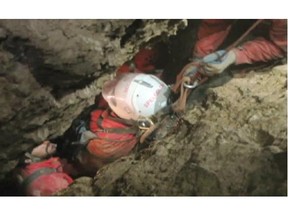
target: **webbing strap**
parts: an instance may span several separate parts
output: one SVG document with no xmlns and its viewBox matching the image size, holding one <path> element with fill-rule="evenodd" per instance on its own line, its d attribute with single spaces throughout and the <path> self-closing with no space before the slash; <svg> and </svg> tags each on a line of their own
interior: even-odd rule
<svg viewBox="0 0 288 216">
<path fill-rule="evenodd" d="M 179 88 L 181 85 L 184 75 L 184 74 L 190 66 L 191 67 L 196 66 L 197 68 L 198 64 L 196 62 L 192 62 L 184 66 L 180 72 L 177 77 L 179 77 L 179 79 L 177 79 L 175 84 L 171 87 L 171 90 L 175 93 L 177 93 Z"/>
<path fill-rule="evenodd" d="M 198 67 L 198 71 L 199 71 L 203 70 L 204 63 L 202 62 L 192 62 L 188 64 L 182 69 L 177 77 L 181 78 L 177 79 L 175 84 L 173 85 L 172 90 L 176 93 L 180 86 L 180 95 L 178 99 L 172 106 L 173 111 L 177 112 L 181 112 L 184 111 L 186 105 L 187 99 L 191 91 L 192 90 L 184 87 L 184 83 L 193 83 L 196 81 L 198 72 L 192 77 L 186 76 L 184 76 L 186 70 L 190 67 Z M 224 55 L 220 55 L 219 54 L 218 59 L 222 58 L 226 53 L 237 46 L 254 28 L 263 21 L 263 19 L 259 19 L 237 40 L 231 45 L 227 48 L 224 50 L 227 51 L 222 54 Z M 205 82 L 208 78 L 209 77 L 205 77 L 200 80 L 199 84 L 201 84 Z"/>
<path fill-rule="evenodd" d="M 43 175 L 45 175 L 55 172 L 57 172 L 57 169 L 53 168 L 44 167 L 42 168 L 41 168 L 37 170 L 30 175 L 25 178 L 21 185 L 22 185 L 23 188 L 27 188 L 32 182 L 38 178 Z"/>
<path fill-rule="evenodd" d="M 101 114 L 97 121 L 98 126 L 102 129 L 97 130 L 97 132 L 115 133 L 123 134 L 128 133 L 132 133 L 136 134 L 139 130 L 139 129 L 135 121 L 132 120 L 128 120 L 115 117 L 110 116 L 108 112 L 109 112 L 109 109 L 107 109 Z M 130 128 L 104 128 L 102 125 L 103 121 L 105 118 L 123 124 L 127 125 Z"/>
<path fill-rule="evenodd" d="M 143 143 L 149 135 L 151 135 L 155 130 L 156 129 L 158 128 L 158 124 L 154 124 L 150 126 L 140 137 L 140 143 Z"/>
<path fill-rule="evenodd" d="M 102 113 L 97 120 L 97 125 L 102 129 L 103 129 L 102 125 L 104 118 L 103 117 L 103 113 Z M 104 110 L 104 112 L 105 112 L 105 111 Z"/>
<path fill-rule="evenodd" d="M 132 133 L 134 134 L 138 132 L 139 130 L 139 128 L 137 127 L 132 127 L 128 128 L 107 128 L 96 130 L 98 132 L 113 133 L 123 134 Z"/>
<path fill-rule="evenodd" d="M 137 121 L 131 120 L 123 119 L 115 117 L 109 116 L 107 116 L 107 118 L 116 122 L 124 124 L 128 126 L 132 126 L 137 125 L 136 122 Z"/>
<path fill-rule="evenodd" d="M 128 125 L 136 125 L 135 121 L 134 120 L 130 120 L 124 119 L 118 117 L 114 117 L 110 115 L 109 116 L 109 112 L 111 112 L 110 107 L 108 108 L 102 113 L 100 117 L 101 117 L 103 121 L 106 118 L 116 122 Z M 101 123 L 102 125 L 102 120 Z M 101 126 L 100 124 L 99 126 Z"/>
<path fill-rule="evenodd" d="M 187 99 L 191 91 L 191 89 L 185 87 L 184 84 L 187 83 L 194 83 L 197 79 L 198 78 L 196 74 L 195 75 L 191 77 L 187 76 L 183 76 L 187 68 L 192 67 L 197 67 L 199 72 L 200 71 L 203 70 L 203 66 L 201 62 L 191 62 L 191 63 L 185 66 L 180 73 L 182 77 L 182 79 L 180 79 L 176 82 L 175 86 L 176 87 L 172 90 L 176 92 L 180 86 L 180 95 L 178 99 L 172 104 L 172 110 L 175 112 L 181 112 L 185 110 Z M 209 77 L 203 77 L 199 82 L 199 84 L 201 84 L 205 82 L 208 78 Z"/>
</svg>

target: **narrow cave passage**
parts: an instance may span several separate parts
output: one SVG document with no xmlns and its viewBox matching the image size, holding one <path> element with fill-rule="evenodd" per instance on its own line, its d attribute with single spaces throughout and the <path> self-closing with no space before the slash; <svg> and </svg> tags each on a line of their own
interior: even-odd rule
<svg viewBox="0 0 288 216">
<path fill-rule="evenodd" d="M 285 89 L 287 89 L 285 68 L 280 67 L 287 64 L 287 59 L 260 65 L 260 69 L 249 68 L 245 65 L 234 67 L 226 73 L 209 81 L 195 91 L 191 98 L 193 104 L 185 114 L 183 123 L 179 130 L 162 140 L 158 140 L 151 146 L 149 142 L 141 146 L 131 153 L 131 158 L 127 157 L 106 166 L 93 183 L 93 189 L 89 195 L 220 195 L 285 195 L 287 187 L 287 142 L 286 109 L 284 105 L 286 98 Z M 1 60 L 0 83 L 1 94 L 0 103 L 3 108 L 0 118 L 1 150 L 0 195 L 7 196 L 22 195 L 14 185 L 13 169 L 24 152 L 37 145 L 47 137 L 57 143 L 62 134 L 66 133 L 73 119 L 90 115 L 93 102 L 98 102 L 104 75 L 109 76 L 121 68 L 129 68 L 141 50 L 157 50 L 158 59 L 153 64 L 157 73 L 162 72 L 162 79 L 168 84 L 173 84 L 177 75 L 184 65 L 191 61 L 192 52 L 197 36 L 196 31 L 200 20 L 189 20 L 187 26 L 178 30 L 176 34 L 167 36 L 165 32 L 160 35 L 143 40 L 146 21 L 134 20 L 105 34 L 105 40 L 92 41 L 85 38 L 85 42 L 93 43 L 94 49 L 104 51 L 96 56 L 104 55 L 103 59 L 94 59 L 90 47 L 86 50 L 82 44 L 79 49 L 83 49 L 81 55 L 74 56 L 77 60 L 68 64 L 64 60 L 53 64 L 50 58 L 59 59 L 62 54 L 66 57 L 72 55 L 69 50 L 55 56 L 44 49 L 33 45 L 31 41 L 12 34 L 0 39 L 0 57 L 5 56 Z M 121 31 L 124 38 L 120 39 L 120 48 L 131 52 L 131 46 L 138 51 L 116 64 L 112 64 L 116 58 L 122 55 L 105 44 L 101 50 L 101 42 L 109 40 L 115 45 Z M 232 29 L 228 40 L 220 48 L 225 48 L 256 20 L 245 20 L 239 28 Z M 97 31 L 97 37 L 91 33 L 96 38 L 100 36 L 99 29 L 113 29 L 114 23 L 109 20 L 109 25 L 104 22 L 99 28 L 95 22 L 89 30 Z M 94 66 L 91 59 L 99 61 L 96 71 L 91 70 Z M 67 31 L 64 38 L 73 38 L 75 34 Z M 53 37 L 61 37 L 62 33 L 57 30 Z M 274 88 L 267 89 L 267 83 L 272 84 Z M 179 22 L 173 19 L 168 26 Z M 250 69 L 245 73 L 238 73 L 243 69 Z M 85 71 L 90 71 L 83 74 L 74 72 Z M 113 179 L 107 183 L 104 178 Z M 78 193 L 71 191 L 65 194 Z M 84 184 L 83 188 L 91 186 Z M 83 55 L 87 50 L 87 56 Z"/>
</svg>

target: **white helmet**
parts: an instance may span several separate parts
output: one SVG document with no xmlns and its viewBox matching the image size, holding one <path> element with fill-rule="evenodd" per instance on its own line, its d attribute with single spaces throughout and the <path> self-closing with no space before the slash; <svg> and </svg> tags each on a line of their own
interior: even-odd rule
<svg viewBox="0 0 288 216">
<path fill-rule="evenodd" d="M 163 108 L 166 107 L 169 94 L 169 89 L 167 85 L 162 81 L 154 75 L 139 73 L 128 73 L 120 76 L 110 81 L 105 82 L 102 90 L 102 94 L 104 98 L 108 103 L 111 109 L 120 117 L 124 119 L 131 119 L 136 120 L 142 117 L 148 117 L 154 114 Z"/>
</svg>

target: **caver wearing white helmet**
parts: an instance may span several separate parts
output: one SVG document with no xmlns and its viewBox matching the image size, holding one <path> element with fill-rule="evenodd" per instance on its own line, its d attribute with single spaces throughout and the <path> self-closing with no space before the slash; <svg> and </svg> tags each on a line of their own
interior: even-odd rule
<svg viewBox="0 0 288 216">
<path fill-rule="evenodd" d="M 128 119 L 138 120 L 142 117 L 148 117 L 156 113 L 163 108 L 167 106 L 167 103 L 170 91 L 168 86 L 162 81 L 154 75 L 138 73 L 128 73 L 120 76 L 112 80 L 105 83 L 102 90 L 102 94 L 104 98 L 108 103 L 111 109 L 120 117 L 124 119 Z"/>
</svg>

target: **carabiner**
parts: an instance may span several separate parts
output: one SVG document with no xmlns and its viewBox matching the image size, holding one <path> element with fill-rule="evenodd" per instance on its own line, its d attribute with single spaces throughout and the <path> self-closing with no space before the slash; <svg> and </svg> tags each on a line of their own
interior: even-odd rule
<svg viewBox="0 0 288 216">
<path fill-rule="evenodd" d="M 197 80 L 192 84 L 188 84 L 184 82 L 183 85 L 183 86 L 187 88 L 192 89 L 196 88 L 198 85 L 198 80 Z"/>
<path fill-rule="evenodd" d="M 143 119 L 139 119 L 137 120 L 139 129 L 145 130 L 149 129 L 152 125 L 154 125 L 153 121 L 151 119 L 147 118 L 141 118 Z"/>
</svg>

